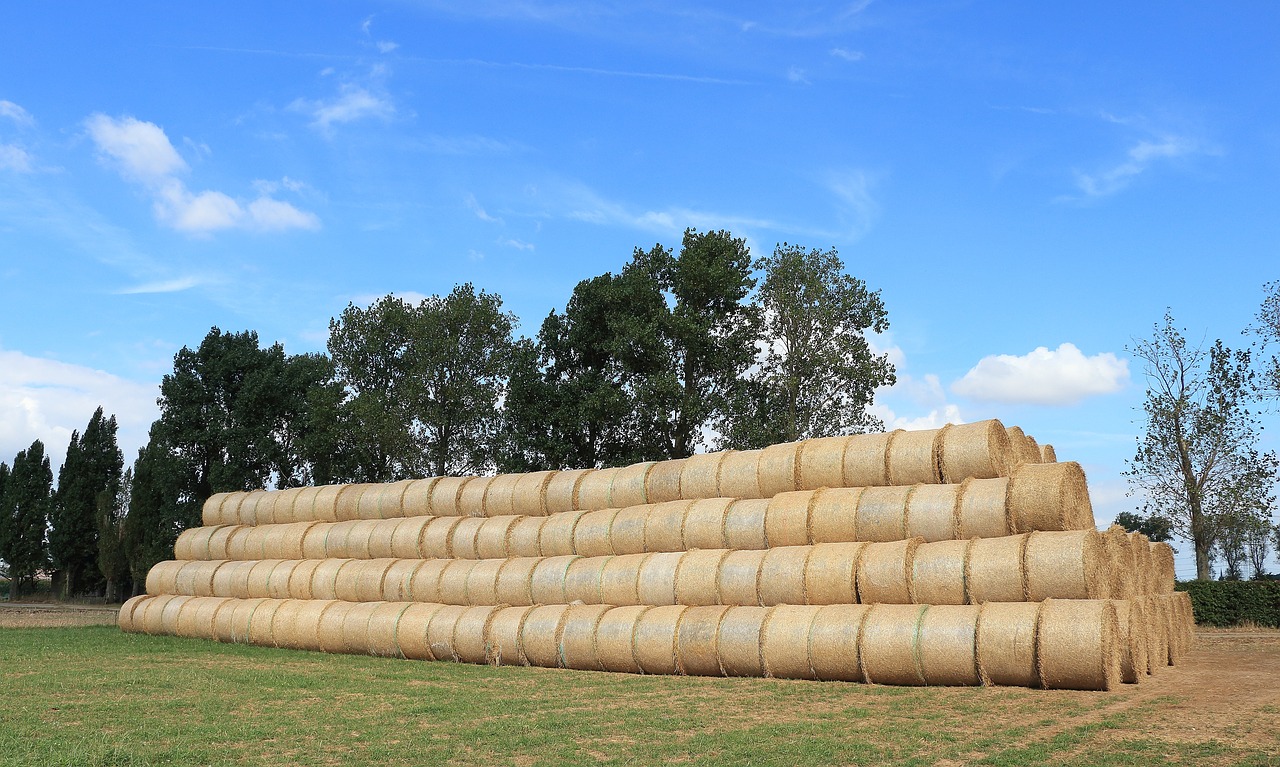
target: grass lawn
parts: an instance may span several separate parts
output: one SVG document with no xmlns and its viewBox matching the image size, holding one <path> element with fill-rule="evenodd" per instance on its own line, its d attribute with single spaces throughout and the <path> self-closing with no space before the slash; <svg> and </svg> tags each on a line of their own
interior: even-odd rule
<svg viewBox="0 0 1280 767">
<path fill-rule="evenodd" d="M 1194 735 L 1195 709 L 1187 700 L 1135 685 L 1110 694 L 1011 689 L 907 688 L 776 680 L 656 677 L 511 667 L 500 668 L 306 653 L 178 638 L 123 634 L 113 627 L 0 629 L 0 765 L 202 765 L 657 764 L 672 762 L 701 765 L 964 764 L 1011 765 L 1047 763 L 1091 765 L 1280 764 L 1280 742 L 1265 724 L 1280 722 L 1280 706 L 1245 707 L 1237 721 Z"/>
</svg>

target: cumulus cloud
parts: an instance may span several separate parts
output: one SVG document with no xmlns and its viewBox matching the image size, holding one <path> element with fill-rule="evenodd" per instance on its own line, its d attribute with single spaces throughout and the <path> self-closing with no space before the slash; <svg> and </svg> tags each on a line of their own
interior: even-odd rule
<svg viewBox="0 0 1280 767">
<path fill-rule="evenodd" d="M 977 400 L 1062 406 L 1075 404 L 1088 397 L 1113 393 L 1123 388 L 1129 381 L 1128 361 L 1108 352 L 1086 357 L 1073 343 L 1063 343 L 1054 351 L 1042 346 L 1025 355 L 993 355 L 985 357 L 950 387 L 954 393 Z"/>
<path fill-rule="evenodd" d="M 281 231 L 291 229 L 316 229 L 321 225 L 317 216 L 271 196 L 276 187 L 266 192 L 259 186 L 260 195 L 254 200 L 242 202 L 220 191 L 212 190 L 192 192 L 178 175 L 189 172 L 189 167 L 160 126 L 128 116 L 119 119 L 96 113 L 86 121 L 87 132 L 104 161 L 117 168 L 125 178 L 141 185 L 152 194 L 155 218 L 177 230 L 193 234 L 206 234 L 225 229 L 244 229 L 260 231 Z M 287 188 L 292 188 L 287 177 L 282 184 Z"/>
<path fill-rule="evenodd" d="M 148 428 L 158 414 L 156 403 L 157 384 L 131 381 L 100 370 L 44 358 L 34 357 L 15 351 L 0 349 L 0 459 L 9 462 L 18 451 L 27 448 L 35 438 L 44 441 L 55 472 L 62 461 L 73 430 L 83 430 L 97 407 L 102 406 L 106 415 L 115 414 L 119 425 L 118 440 L 128 462 L 145 442 Z"/>
<path fill-rule="evenodd" d="M 334 125 L 348 123 L 370 118 L 387 120 L 395 115 L 396 109 L 390 99 L 372 92 L 361 86 L 348 83 L 341 85 L 338 96 L 325 100 L 317 100 L 297 99 L 289 105 L 289 109 L 311 115 L 312 119 L 312 126 L 324 133 L 329 133 Z"/>
</svg>

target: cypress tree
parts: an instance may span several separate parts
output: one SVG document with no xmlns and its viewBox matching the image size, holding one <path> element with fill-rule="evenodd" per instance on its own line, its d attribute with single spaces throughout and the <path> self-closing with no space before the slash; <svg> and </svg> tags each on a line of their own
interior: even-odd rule
<svg viewBox="0 0 1280 767">
<path fill-rule="evenodd" d="M 117 424 L 114 415 L 107 419 L 99 406 L 82 435 L 73 433 L 65 461 L 59 472 L 58 487 L 55 494 L 49 539 L 49 547 L 53 565 L 63 573 L 63 598 L 98 590 L 102 581 L 97 565 L 99 550 L 99 534 L 97 520 L 98 493 L 106 492 L 113 498 L 118 491 L 123 467 L 123 458 L 116 441 Z"/>
<path fill-rule="evenodd" d="M 37 439 L 25 450 L 19 452 L 4 484 L 3 494 L 0 498 L 0 557 L 8 564 L 12 598 L 19 597 L 26 586 L 34 589 L 37 574 L 47 566 L 48 556 L 45 535 L 52 499 L 52 474 L 43 443 Z"/>
</svg>

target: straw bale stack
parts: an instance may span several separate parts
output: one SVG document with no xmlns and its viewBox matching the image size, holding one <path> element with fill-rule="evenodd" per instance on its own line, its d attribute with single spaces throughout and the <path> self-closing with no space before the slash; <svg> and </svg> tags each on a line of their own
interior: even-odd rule
<svg viewBox="0 0 1280 767">
<path fill-rule="evenodd" d="M 1172 551 L 1117 528 L 1096 533 L 1084 472 L 1016 427 L 988 421 L 929 430 L 824 438 L 619 467 L 215 494 L 204 504 L 204 526 L 180 534 L 171 561 L 158 563 L 147 576 L 147 594 L 125 602 L 118 619 L 121 630 L 398 658 L 643 673 L 774 677 L 912 685 L 1006 685 L 1107 690 L 1181 661 L 1190 646 L 1192 618 L 1186 593 L 1173 594 Z"/>
</svg>

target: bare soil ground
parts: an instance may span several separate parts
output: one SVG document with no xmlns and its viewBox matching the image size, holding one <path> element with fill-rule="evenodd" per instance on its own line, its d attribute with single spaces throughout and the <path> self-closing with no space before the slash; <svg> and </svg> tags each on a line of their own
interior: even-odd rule
<svg viewBox="0 0 1280 767">
<path fill-rule="evenodd" d="M 118 606 L 24 603 L 0 602 L 0 628 L 33 628 L 102 625 L 113 625 L 117 622 Z"/>
</svg>

